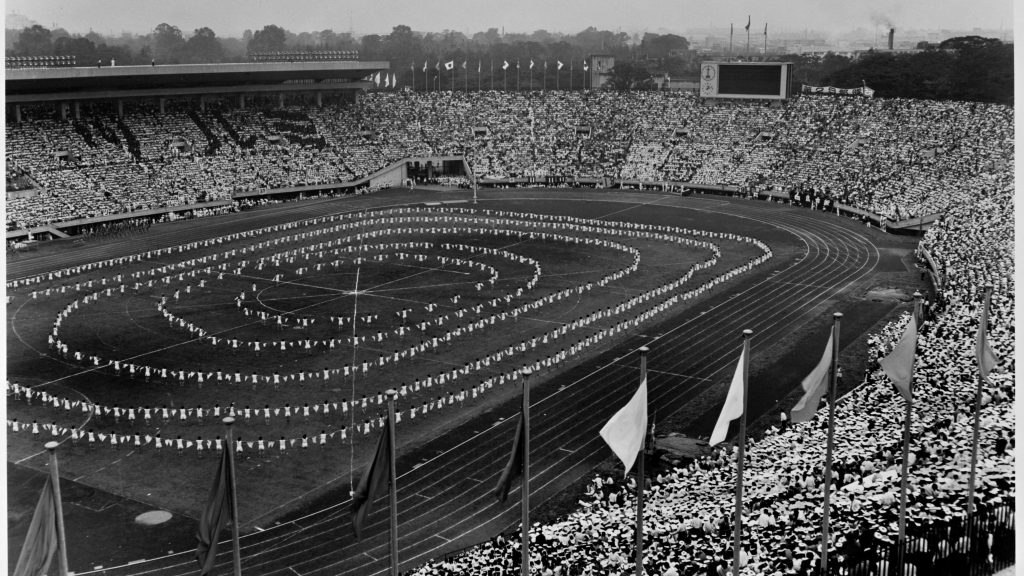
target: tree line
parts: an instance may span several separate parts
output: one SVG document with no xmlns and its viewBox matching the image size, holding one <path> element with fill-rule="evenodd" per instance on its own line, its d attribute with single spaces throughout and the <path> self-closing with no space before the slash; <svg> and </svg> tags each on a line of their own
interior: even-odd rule
<svg viewBox="0 0 1024 576">
<path fill-rule="evenodd" d="M 294 33 L 272 24 L 255 31 L 247 29 L 240 38 L 218 36 L 208 26 L 197 29 L 187 36 L 180 28 L 163 22 L 148 33 L 106 36 L 93 32 L 76 36 L 60 28 L 51 30 L 39 25 L 7 32 L 6 51 L 8 56 L 74 55 L 79 66 L 114 60 L 120 64 L 166 64 L 247 62 L 249 52 L 318 51 L 335 50 L 358 51 L 361 59 L 389 61 L 400 86 L 412 86 L 418 89 L 475 86 L 513 89 L 517 66 L 520 89 L 539 88 L 546 77 L 549 87 L 555 87 L 556 74 L 561 87 L 580 87 L 585 78 L 582 68 L 583 60 L 594 53 L 616 57 L 609 85 L 614 89 L 656 89 L 655 79 L 697 80 L 700 59 L 685 37 L 672 34 L 628 34 L 589 27 L 575 34 L 553 33 L 545 30 L 505 34 L 495 27 L 469 35 L 456 31 L 418 33 L 406 25 L 395 26 L 389 34 L 368 34 L 357 38 L 350 33 L 330 30 Z M 801 84 L 856 87 L 866 83 L 880 96 L 1013 103 L 1013 45 L 975 36 L 949 39 L 937 45 L 926 44 L 915 53 L 869 52 L 856 58 L 830 52 L 824 55 L 772 55 L 772 59 L 793 62 L 796 88 Z M 454 62 L 454 70 L 445 70 L 444 62 Z M 510 69 L 501 70 L 506 60 Z"/>
</svg>

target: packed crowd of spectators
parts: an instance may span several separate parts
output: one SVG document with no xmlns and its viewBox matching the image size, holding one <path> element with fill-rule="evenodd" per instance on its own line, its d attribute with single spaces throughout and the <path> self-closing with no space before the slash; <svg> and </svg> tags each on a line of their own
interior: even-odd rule
<svg viewBox="0 0 1024 576">
<path fill-rule="evenodd" d="M 937 264 L 943 280 L 918 338 L 909 465 L 908 547 L 903 574 L 963 574 L 990 566 L 994 556 L 1012 557 L 1012 513 L 1015 493 L 1014 282 L 1013 270 L 1012 175 L 969 202 L 951 204 L 945 217 L 928 231 L 921 245 Z M 898 561 L 889 553 L 897 538 L 904 402 L 875 361 L 859 386 L 836 402 L 836 442 L 830 511 L 830 562 L 837 574 L 888 574 Z M 822 408 L 811 422 L 774 426 L 761 438 L 747 440 L 741 564 L 744 574 L 813 575 L 819 563 L 827 410 Z M 732 565 L 735 447 L 726 447 L 690 463 L 656 473 L 645 496 L 645 573 L 664 576 L 721 573 Z M 559 522 L 531 527 L 531 563 L 536 574 L 633 574 L 636 481 L 593 476 L 578 510 Z M 983 388 L 975 534 L 967 539 L 965 517 L 971 456 L 973 412 L 978 373 L 974 350 L 984 284 L 994 285 L 988 338 L 1000 361 Z M 510 573 L 519 565 L 519 539 L 501 536 L 457 556 L 420 567 L 412 573 L 419 575 Z M 891 352 L 910 316 L 906 314 L 869 338 L 869 358 L 876 360 Z"/>
<path fill-rule="evenodd" d="M 39 196 L 9 204 L 8 229 L 83 217 L 230 198 L 235 192 L 352 181 L 408 157 L 466 154 L 477 176 L 483 180 L 529 177 L 596 178 L 720 185 L 757 192 L 792 189 L 862 208 L 896 221 L 919 215 L 941 213 L 991 187 L 992 180 L 1008 170 L 1012 159 L 1012 108 L 991 104 L 807 95 L 784 103 L 706 101 L 687 93 L 582 91 L 577 92 L 369 92 L 354 103 L 317 106 L 262 102 L 243 108 L 211 100 L 201 108 L 193 103 L 171 102 L 162 113 L 151 102 L 127 105 L 122 119 L 101 104 L 86 110 L 81 120 L 63 120 L 50 108 L 27 108 L 20 123 L 7 125 L 8 161 L 15 161 L 45 189 Z"/>
</svg>

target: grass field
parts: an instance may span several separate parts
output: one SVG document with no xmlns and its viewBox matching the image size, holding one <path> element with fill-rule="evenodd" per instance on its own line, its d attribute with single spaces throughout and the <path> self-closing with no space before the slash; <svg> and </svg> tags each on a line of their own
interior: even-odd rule
<svg viewBox="0 0 1024 576">
<path fill-rule="evenodd" d="M 556 217 L 606 217 L 607 204 L 545 204 L 545 220 L 532 215 L 462 214 L 429 210 L 416 214 L 417 222 L 387 221 L 388 214 L 323 221 L 158 256 L 112 270 L 93 271 L 32 286 L 38 292 L 50 287 L 51 295 L 31 298 L 29 289 L 18 289 L 9 308 L 8 378 L 60 397 L 103 406 L 191 409 L 184 421 L 175 414 L 166 422 L 156 412 L 147 426 L 139 412 L 134 426 L 112 417 L 8 399 L 8 418 L 110 434 L 208 440 L 225 432 L 209 412 L 212 407 L 270 408 L 269 422 L 259 413 L 239 420 L 235 432 L 246 441 L 287 439 L 287 451 L 272 446 L 262 458 L 247 446 L 239 463 L 240 518 L 247 527 L 267 523 L 329 488 L 347 485 L 365 461 L 377 435 L 355 431 L 384 411 L 377 401 L 383 389 L 407 387 L 396 406 L 404 415 L 398 426 L 399 451 L 411 449 L 518 394 L 518 386 L 497 381 L 521 366 L 557 356 L 571 344 L 609 329 L 674 294 L 681 294 L 763 254 L 760 248 L 743 240 L 666 231 L 666 238 L 632 237 L 625 233 L 650 232 L 627 223 L 651 217 L 639 212 L 574 229 Z M 87 447 L 85 442 L 61 451 L 63 475 L 95 487 L 193 517 L 205 503 L 215 459 L 198 459 L 193 447 L 180 456 L 174 449 Z M 45 343 L 55 318 L 66 305 L 99 288 L 98 279 L 106 276 L 113 293 L 71 311 L 59 326 L 60 340 L 87 357 L 80 363 L 60 356 Z M 595 343 L 540 372 L 539 382 L 583 362 L 643 329 L 638 325 Z M 557 340 L 543 336 L 679 279 L 692 269 L 692 275 L 677 288 L 575 327 Z M 91 356 L 155 367 L 152 379 L 90 367 Z M 18 461 L 37 453 L 43 440 L 24 432 L 8 435 L 9 460 Z M 712 268 L 694 268 L 715 255 L 707 246 L 679 244 L 677 238 L 717 244 L 722 252 Z M 156 306 L 166 296 L 165 311 L 206 332 L 204 338 L 168 320 Z M 456 378 L 415 390 L 414 383 L 443 373 Z M 301 449 L 301 437 L 313 438 L 327 433 L 327 445 Z M 528 350 L 478 365 L 478 361 L 519 345 Z M 647 321 L 684 311 L 696 298 L 667 308 Z M 159 378 L 160 368 L 190 372 L 184 386 L 174 376 Z M 698 214 L 672 224 L 704 231 Z M 475 328 L 444 342 L 444 334 L 475 322 Z M 408 355 L 409 348 L 429 343 L 440 337 L 439 346 Z M 285 417 L 282 409 L 321 408 L 330 408 Z M 233 380 L 236 373 L 243 382 L 217 381 L 216 371 Z M 195 381 L 195 372 L 207 374 L 202 388 Z M 625 274 L 603 283 L 601 279 L 618 270 Z M 359 400 L 360 404 L 342 412 L 342 403 Z M 344 366 L 360 368 L 345 378 Z M 627 274 L 636 253 L 637 270 Z M 224 267 L 207 273 L 200 270 L 213 265 Z M 789 248 L 772 245 L 780 255 Z M 366 338 L 353 347 L 352 337 Z M 510 311 L 526 306 L 515 318 Z"/>
</svg>

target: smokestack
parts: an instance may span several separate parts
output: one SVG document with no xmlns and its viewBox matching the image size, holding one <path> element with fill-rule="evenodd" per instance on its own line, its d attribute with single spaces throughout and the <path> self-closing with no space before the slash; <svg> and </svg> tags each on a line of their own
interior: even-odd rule
<svg viewBox="0 0 1024 576">
<path fill-rule="evenodd" d="M 888 38 L 888 47 L 889 51 L 892 51 L 894 46 L 894 34 L 895 30 L 894 28 L 890 28 Z"/>
</svg>

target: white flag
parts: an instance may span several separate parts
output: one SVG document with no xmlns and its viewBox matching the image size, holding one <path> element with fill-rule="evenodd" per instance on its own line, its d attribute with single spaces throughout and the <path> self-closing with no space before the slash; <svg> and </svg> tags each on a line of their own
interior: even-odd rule
<svg viewBox="0 0 1024 576">
<path fill-rule="evenodd" d="M 450 71 L 454 69 L 454 61 L 449 61 L 445 63 L 445 67 L 446 71 Z"/>
<path fill-rule="evenodd" d="M 395 73 L 392 73 L 392 84 L 391 82 L 392 88 L 396 88 L 397 86 L 397 77 Z"/>
<path fill-rule="evenodd" d="M 529 68 L 530 69 L 532 70 L 534 67 L 534 62 L 531 58 Z"/>
<path fill-rule="evenodd" d="M 562 69 L 564 65 L 561 61 L 557 61 L 557 66 L 558 70 L 560 70 Z"/>
<path fill-rule="evenodd" d="M 625 469 L 624 477 L 633 466 L 639 451 L 642 446 L 647 426 L 647 381 L 646 375 L 630 401 L 617 412 L 604 426 L 600 431 L 601 436 L 624 465 Z"/>
<path fill-rule="evenodd" d="M 584 71 L 588 71 L 589 69 L 588 65 L 586 61 L 584 61 L 583 65 L 583 69 Z"/>
<path fill-rule="evenodd" d="M 385 88 L 389 88 L 390 86 L 390 75 L 386 74 L 385 74 L 383 83 Z"/>
<path fill-rule="evenodd" d="M 507 60 L 506 60 L 504 61 L 503 62 L 502 69 L 506 71 L 509 66 L 509 64 Z"/>
<path fill-rule="evenodd" d="M 744 349 L 738 363 L 723 407 L 709 442 L 709 446 L 713 446 L 725 440 L 731 421 L 743 416 L 744 404 L 744 376 L 743 372 L 746 350 Z"/>
</svg>

